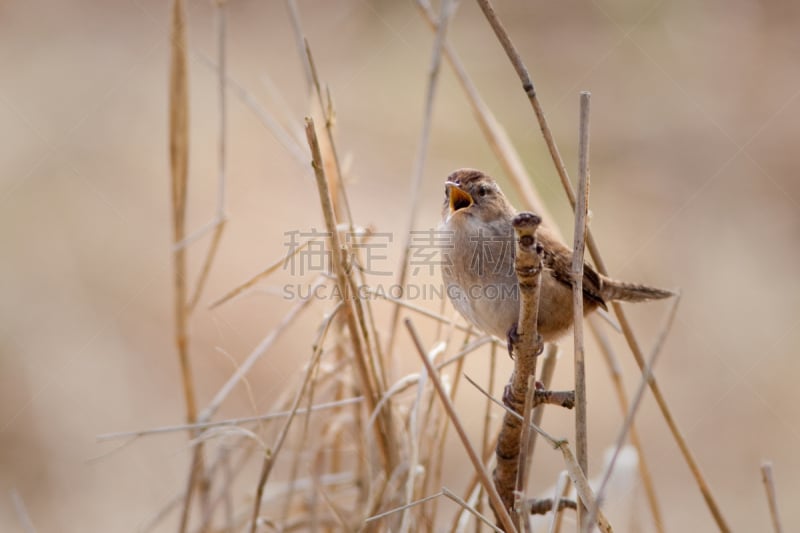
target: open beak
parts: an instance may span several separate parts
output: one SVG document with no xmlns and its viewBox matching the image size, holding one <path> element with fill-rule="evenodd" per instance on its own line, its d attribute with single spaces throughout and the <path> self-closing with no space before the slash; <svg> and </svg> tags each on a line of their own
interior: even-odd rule
<svg viewBox="0 0 800 533">
<path fill-rule="evenodd" d="M 457 183 L 448 181 L 445 184 L 449 192 L 449 196 L 450 210 L 452 214 L 461 209 L 469 207 L 475 203 L 471 195 L 462 189 L 460 187 Z"/>
</svg>

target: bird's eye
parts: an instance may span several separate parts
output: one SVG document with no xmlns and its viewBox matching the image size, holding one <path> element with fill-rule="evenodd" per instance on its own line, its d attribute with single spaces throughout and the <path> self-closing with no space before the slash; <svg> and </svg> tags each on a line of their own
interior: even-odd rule
<svg viewBox="0 0 800 533">
<path fill-rule="evenodd" d="M 486 195 L 488 191 L 487 187 L 481 185 L 478 191 L 479 196 L 483 197 L 486 196 Z"/>
</svg>

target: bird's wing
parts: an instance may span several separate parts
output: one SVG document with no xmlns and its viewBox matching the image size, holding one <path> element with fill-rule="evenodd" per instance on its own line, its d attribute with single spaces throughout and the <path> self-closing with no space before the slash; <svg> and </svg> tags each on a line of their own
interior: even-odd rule
<svg viewBox="0 0 800 533">
<path fill-rule="evenodd" d="M 571 273 L 572 251 L 548 232 L 543 232 L 541 230 L 537 232 L 537 237 L 541 240 L 544 251 L 543 258 L 544 268 L 551 270 L 551 275 L 557 280 L 571 287 L 573 282 Z M 584 298 L 607 310 L 607 305 L 602 296 L 602 278 L 590 264 L 584 263 L 582 287 Z"/>
</svg>

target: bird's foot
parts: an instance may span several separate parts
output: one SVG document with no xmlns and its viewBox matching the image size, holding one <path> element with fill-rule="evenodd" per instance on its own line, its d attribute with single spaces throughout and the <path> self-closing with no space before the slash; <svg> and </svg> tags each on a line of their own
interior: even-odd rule
<svg viewBox="0 0 800 533">
<path fill-rule="evenodd" d="M 517 325 L 515 322 L 509 329 L 507 333 L 507 346 L 509 355 L 513 360 L 514 356 L 513 350 L 519 339 L 519 335 L 517 332 Z"/>
<path fill-rule="evenodd" d="M 503 391 L 502 400 L 503 404 L 507 407 L 517 412 L 521 412 L 521 404 L 516 399 L 512 392 L 511 384 L 506 384 Z M 536 391 L 544 391 L 545 388 L 543 383 L 538 380 L 534 380 L 534 386 Z"/>
</svg>

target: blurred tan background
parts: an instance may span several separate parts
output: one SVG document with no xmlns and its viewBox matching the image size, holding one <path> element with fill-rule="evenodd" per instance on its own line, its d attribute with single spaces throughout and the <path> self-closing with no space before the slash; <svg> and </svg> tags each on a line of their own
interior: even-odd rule
<svg viewBox="0 0 800 533">
<path fill-rule="evenodd" d="M 662 388 L 728 519 L 736 531 L 767 531 L 770 522 L 758 465 L 772 459 L 786 531 L 800 530 L 800 406 L 800 281 L 800 163 L 797 158 L 800 111 L 800 5 L 793 1 L 497 2 L 497 8 L 529 67 L 570 173 L 576 170 L 578 91 L 592 91 L 592 227 L 613 276 L 683 290 L 679 317 L 656 369 Z M 135 531 L 184 486 L 189 458 L 185 435 L 148 437 L 98 460 L 115 445 L 94 442 L 100 433 L 180 423 L 185 414 L 173 341 L 171 239 L 167 149 L 168 1 L 31 1 L 0 4 L 0 323 L 0 530 L 21 530 L 12 494 L 23 500 L 38 531 Z M 421 122 L 432 35 L 411 1 L 299 1 L 299 7 L 320 73 L 335 98 L 340 151 L 351 163 L 350 198 L 356 221 L 396 234 L 387 265 L 394 268 L 407 219 L 411 173 Z M 323 227 L 314 182 L 232 91 L 229 96 L 228 225 L 191 334 L 200 405 L 204 405 L 245 356 L 293 304 L 280 296 L 281 284 L 299 281 L 283 271 L 254 293 L 210 312 L 206 305 L 286 253 L 284 232 Z M 572 234 L 571 215 L 519 81 L 474 2 L 462 1 L 448 34 L 490 107 L 503 122 L 564 233 Z M 308 109 L 304 78 L 284 2 L 235 0 L 229 1 L 229 72 L 275 116 L 292 118 L 296 134 Z M 196 57 L 215 54 L 212 2 L 192 0 L 188 2 L 191 110 L 190 229 L 199 228 L 213 217 L 216 198 L 218 108 L 214 73 Z M 448 67 L 443 65 L 417 227 L 425 229 L 437 224 L 444 176 L 458 166 L 478 167 L 498 177 L 507 192 L 512 190 L 487 146 Z M 646 397 L 638 422 L 670 531 L 714 531 L 714 524 L 651 398 Z M 311 332 L 331 303 L 314 304 L 249 375 L 258 409 L 268 407 L 308 358 Z M 589 351 L 590 462 L 596 469 L 622 423 L 605 366 L 592 344 Z M 644 347 L 651 346 L 667 306 L 661 303 L 628 308 Z M 218 416 L 247 416 L 254 411 L 243 390 L 237 390 Z M 534 468 L 546 487 L 560 468 L 558 457 L 539 454 Z M 571 417 L 554 409 L 544 417 L 550 432 L 571 437 Z M 462 457 L 454 452 L 445 478 L 451 487 L 461 487 L 468 475 Z M 571 341 L 566 338 L 556 388 L 570 386 Z M 615 336 L 630 392 L 638 374 L 621 338 Z M 190 270 L 196 277 L 208 238 L 191 247 Z M 412 352 L 400 350 L 397 377 L 419 365 Z M 466 385 L 458 398 L 464 413 L 482 399 Z M 487 367 L 481 351 L 468 361 L 466 372 L 479 377 Z M 386 325 L 390 308 L 376 303 L 379 324 Z M 244 488 L 255 487 L 256 471 L 244 476 Z M 439 301 L 420 302 L 437 310 Z"/>
</svg>

